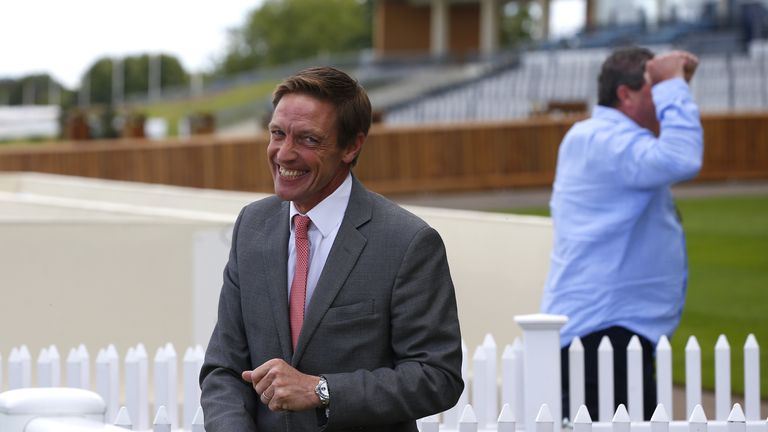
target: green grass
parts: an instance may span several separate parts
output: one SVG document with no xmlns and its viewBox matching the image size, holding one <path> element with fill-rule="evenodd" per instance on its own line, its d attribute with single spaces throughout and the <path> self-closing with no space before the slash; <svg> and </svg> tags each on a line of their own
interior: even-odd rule
<svg viewBox="0 0 768 432">
<path fill-rule="evenodd" d="M 32 137 L 27 139 L 10 139 L 0 140 L 0 148 L 5 147 L 32 146 L 49 144 L 57 142 L 54 138 L 42 137 Z"/>
<path fill-rule="evenodd" d="M 278 82 L 270 80 L 254 84 L 241 86 L 199 98 L 172 102 L 161 102 L 153 104 L 134 106 L 133 110 L 144 113 L 148 117 L 159 117 L 167 120 L 170 134 L 175 136 L 179 119 L 190 114 L 204 112 L 214 114 L 220 110 L 242 106 L 257 100 L 265 100 L 271 93 Z"/>
<path fill-rule="evenodd" d="M 673 339 L 674 371 L 676 381 L 683 381 L 684 371 L 684 347 L 689 335 L 696 335 L 702 349 L 703 385 L 714 388 L 714 346 L 720 333 L 726 336 L 731 346 L 732 386 L 737 393 L 743 391 L 743 345 L 748 334 L 752 332 L 763 347 L 761 354 L 761 393 L 768 396 L 768 265 L 768 197 L 757 197 L 729 197 L 702 199 L 679 200 L 678 204 L 683 215 L 689 250 L 689 291 L 681 323 Z"/>
<path fill-rule="evenodd" d="M 761 397 L 768 397 L 768 196 L 725 197 L 678 199 L 677 203 L 683 215 L 689 254 L 689 276 L 688 293 L 681 323 L 671 341 L 673 348 L 673 378 L 676 383 L 683 383 L 685 378 L 685 346 L 690 335 L 695 335 L 702 350 L 702 385 L 708 389 L 714 389 L 714 346 L 720 333 L 725 335 L 731 347 L 731 382 L 734 393 L 743 393 L 743 346 L 748 334 L 753 333 L 761 345 Z M 550 212 L 545 208 L 504 210 L 510 213 L 547 216 Z"/>
</svg>

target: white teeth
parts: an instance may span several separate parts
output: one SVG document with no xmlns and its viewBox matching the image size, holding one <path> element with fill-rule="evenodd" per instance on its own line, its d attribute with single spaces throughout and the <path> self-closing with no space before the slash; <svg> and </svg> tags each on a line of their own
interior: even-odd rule
<svg viewBox="0 0 768 432">
<path fill-rule="evenodd" d="M 304 171 L 292 170 L 287 169 L 282 167 L 279 167 L 279 172 L 281 176 L 292 177 L 297 177 L 304 174 Z"/>
</svg>

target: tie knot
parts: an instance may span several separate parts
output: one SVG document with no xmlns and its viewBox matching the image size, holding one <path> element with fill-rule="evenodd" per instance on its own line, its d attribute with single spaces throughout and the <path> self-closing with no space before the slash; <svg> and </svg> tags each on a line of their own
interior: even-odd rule
<svg viewBox="0 0 768 432">
<path fill-rule="evenodd" d="M 308 216 L 298 215 L 298 214 L 294 216 L 295 237 L 304 239 L 308 238 L 308 228 L 311 220 Z"/>
</svg>

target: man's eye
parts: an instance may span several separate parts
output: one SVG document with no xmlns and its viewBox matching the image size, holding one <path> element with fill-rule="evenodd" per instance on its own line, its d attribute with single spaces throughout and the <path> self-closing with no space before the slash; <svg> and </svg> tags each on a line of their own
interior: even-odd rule
<svg viewBox="0 0 768 432">
<path fill-rule="evenodd" d="M 282 138 L 284 135 L 284 133 L 280 130 L 271 130 L 270 133 L 273 138 Z"/>
<path fill-rule="evenodd" d="M 304 140 L 310 145 L 316 145 L 320 143 L 320 140 L 312 136 L 305 136 Z"/>
</svg>

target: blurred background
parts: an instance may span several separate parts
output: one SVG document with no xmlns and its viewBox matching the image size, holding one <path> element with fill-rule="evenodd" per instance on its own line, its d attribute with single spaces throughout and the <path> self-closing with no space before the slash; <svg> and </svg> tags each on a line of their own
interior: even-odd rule
<svg viewBox="0 0 768 432">
<path fill-rule="evenodd" d="M 351 72 L 371 91 L 378 121 L 387 124 L 513 119 L 554 112 L 585 112 L 595 101 L 595 74 L 607 50 L 618 45 L 639 44 L 662 50 L 677 46 L 706 57 L 694 86 L 703 111 L 765 110 L 768 105 L 768 90 L 765 86 L 768 15 L 766 1 L 726 0 L 459 0 L 297 0 L 227 1 L 215 7 L 179 1 L 121 3 L 78 0 L 63 2 L 37 0 L 22 2 L 8 1 L 1 4 L 0 54 L 4 60 L 0 66 L 0 142 L 58 139 L 92 139 L 144 136 L 158 138 L 215 132 L 220 135 L 239 135 L 256 132 L 269 111 L 269 94 L 276 80 L 304 66 L 321 63 L 339 66 Z"/>
</svg>

